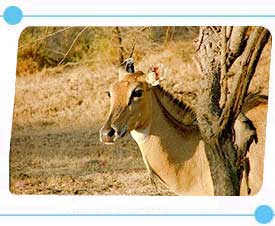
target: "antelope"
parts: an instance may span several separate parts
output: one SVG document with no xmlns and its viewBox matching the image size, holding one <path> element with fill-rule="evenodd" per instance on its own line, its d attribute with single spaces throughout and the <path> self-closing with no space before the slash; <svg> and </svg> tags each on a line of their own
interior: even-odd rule
<svg viewBox="0 0 275 226">
<path fill-rule="evenodd" d="M 183 102 L 175 100 L 171 94 L 163 89 L 160 83 L 165 73 L 165 69 L 161 64 L 154 67 L 150 67 L 147 74 L 140 71 L 135 71 L 134 66 L 133 59 L 131 58 L 126 60 L 119 70 L 119 80 L 110 85 L 108 93 L 110 100 L 110 111 L 107 119 L 104 125 L 100 130 L 100 140 L 106 144 L 111 144 L 122 138 L 129 132 L 140 149 L 144 162 L 153 182 L 156 179 L 160 181 L 176 194 L 183 195 L 214 195 L 214 191 L 208 161 L 204 149 L 203 143 L 198 126 L 196 124 L 196 115 L 191 107 Z M 250 159 L 250 168 L 249 181 L 252 195 L 257 193 L 261 189 L 263 174 L 263 161 L 265 137 L 265 120 L 267 105 L 267 101 L 257 101 L 255 98 L 247 104 L 245 112 L 250 118 L 257 129 L 259 141 L 257 145 L 253 143 L 248 154 Z M 235 126 L 236 140 L 241 140 L 243 127 L 236 121 Z M 248 195 L 247 190 L 247 184 L 243 179 L 241 189 L 241 195 Z"/>
</svg>

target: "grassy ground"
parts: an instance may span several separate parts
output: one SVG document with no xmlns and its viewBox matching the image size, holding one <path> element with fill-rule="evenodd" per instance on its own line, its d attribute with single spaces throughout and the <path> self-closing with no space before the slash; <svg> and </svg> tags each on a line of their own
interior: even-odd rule
<svg viewBox="0 0 275 226">
<path fill-rule="evenodd" d="M 135 143 L 129 137 L 110 147 L 99 142 L 99 130 L 103 123 L 108 111 L 108 99 L 105 92 L 115 75 L 102 79 L 104 72 L 91 73 L 86 67 L 79 67 L 74 69 L 68 69 L 59 74 L 56 70 L 53 75 L 47 74 L 42 76 L 17 78 L 13 127 L 11 145 L 11 192 L 18 194 L 141 194 L 149 194 L 153 195 L 162 194 L 170 194 L 167 190 L 161 187 L 157 190 L 151 184 L 139 151 Z"/>
<path fill-rule="evenodd" d="M 10 189 L 13 194 L 52 194 L 131 195 L 173 195 L 159 183 L 157 190 L 151 183 L 137 146 L 129 136 L 112 146 L 108 146 L 100 143 L 98 133 L 107 115 L 109 101 L 105 92 L 110 84 L 116 77 L 116 67 L 109 65 L 100 65 L 92 67 L 79 66 L 75 67 L 62 67 L 46 70 L 31 76 L 17 77 L 10 160 Z M 149 54 L 137 66 L 145 72 L 149 65 L 162 62 L 169 67 L 168 79 L 163 85 L 177 97 L 191 103 L 196 100 L 196 83 L 198 79 L 198 75 L 192 62 L 193 49 L 190 43 L 178 42 L 177 44 L 173 43 L 167 48 L 161 52 Z M 261 88 L 265 94 L 268 90 L 269 66 L 271 43 L 265 49 L 265 50 L 252 85 L 253 90 Z M 188 50 L 182 57 L 182 49 Z M 183 64 L 183 57 L 187 59 Z"/>
</svg>

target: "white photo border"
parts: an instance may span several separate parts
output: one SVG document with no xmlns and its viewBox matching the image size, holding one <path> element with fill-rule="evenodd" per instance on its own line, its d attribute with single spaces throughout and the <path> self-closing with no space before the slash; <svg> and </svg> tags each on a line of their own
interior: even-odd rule
<svg viewBox="0 0 275 226">
<path fill-rule="evenodd" d="M 275 205 L 275 199 L 270 198 L 275 196 L 274 172 L 275 154 L 272 149 L 275 145 L 271 135 L 275 133 L 274 109 L 275 103 L 274 88 L 274 48 L 272 48 L 271 59 L 270 80 L 266 143 L 263 187 L 257 195 L 249 197 L 186 197 L 182 196 L 162 197 L 136 196 L 68 196 L 40 195 L 14 195 L 9 192 L 9 162 L 10 140 L 15 89 L 17 48 L 19 36 L 23 29 L 29 26 L 133 26 L 149 25 L 156 26 L 174 25 L 179 26 L 226 25 L 240 25 L 263 26 L 270 30 L 271 35 L 275 34 L 275 14 L 187 14 L 181 13 L 173 14 L 161 13 L 145 14 L 117 13 L 83 14 L 79 13 L 73 14 L 43 14 L 29 13 L 24 14 L 24 10 L 18 11 L 19 8 L 13 7 L 14 18 L 7 10 L 12 8 L 7 7 L 2 9 L 3 13 L 0 17 L 0 53 L 0 62 L 5 62 L 0 70 L 0 105 L 1 109 L 0 118 L 0 217 L 8 216 L 13 217 L 31 216 L 50 217 L 76 216 L 83 217 L 166 217 L 220 218 L 251 218 L 261 223 L 261 210 L 274 216 L 272 209 Z M 251 221 L 247 221 L 250 226 Z"/>
</svg>

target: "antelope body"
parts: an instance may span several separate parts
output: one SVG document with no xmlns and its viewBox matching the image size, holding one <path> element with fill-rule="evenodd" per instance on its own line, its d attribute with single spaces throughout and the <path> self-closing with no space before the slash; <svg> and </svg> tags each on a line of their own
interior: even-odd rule
<svg viewBox="0 0 275 226">
<path fill-rule="evenodd" d="M 100 134 L 101 141 L 105 143 L 112 143 L 121 138 L 129 132 L 138 145 L 142 155 L 145 164 L 153 179 L 157 178 L 171 190 L 177 194 L 186 195 L 213 195 L 214 191 L 208 161 L 205 154 L 204 147 L 196 121 L 196 117 L 191 108 L 181 102 L 175 102 L 172 96 L 159 85 L 161 68 L 157 67 L 150 69 L 148 73 L 120 70 L 119 80 L 110 86 L 109 94 L 111 103 L 109 116 L 105 124 L 101 129 Z M 247 114 L 254 124 L 257 129 L 259 141 L 258 144 L 252 144 L 249 153 L 251 169 L 249 178 L 252 194 L 257 193 L 261 187 L 263 171 L 263 158 L 265 138 L 265 125 L 266 103 L 255 107 L 250 105 L 250 110 Z M 246 184 L 243 182 L 241 193 L 243 195 L 247 195 Z M 240 140 L 242 135 L 239 130 L 236 124 L 236 133 Z"/>
</svg>

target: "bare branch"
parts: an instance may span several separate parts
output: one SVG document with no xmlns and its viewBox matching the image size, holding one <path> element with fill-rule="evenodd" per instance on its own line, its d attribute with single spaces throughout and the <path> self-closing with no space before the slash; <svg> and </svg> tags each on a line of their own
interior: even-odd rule
<svg viewBox="0 0 275 226">
<path fill-rule="evenodd" d="M 164 42 L 164 44 L 166 47 L 169 40 L 169 38 L 171 27 L 172 26 L 168 26 L 166 30 Z"/>
<path fill-rule="evenodd" d="M 241 110 L 241 107 L 244 101 L 251 80 L 254 73 L 262 51 L 270 36 L 270 32 L 262 27 L 257 27 L 250 37 L 248 41 L 247 47 L 244 52 L 243 55 L 239 73 L 236 76 L 235 82 L 232 85 L 232 92 L 227 102 L 220 118 L 220 131 L 224 131 L 224 129 L 234 123 Z"/>
<path fill-rule="evenodd" d="M 135 38 L 132 45 L 131 51 L 128 58 L 131 58 L 133 55 L 136 43 L 136 36 Z"/>
<path fill-rule="evenodd" d="M 203 40 L 204 37 L 202 36 L 204 36 L 203 27 L 201 27 L 199 32 L 199 36 L 197 40 L 195 40 L 195 44 L 197 45 L 196 51 L 200 51 L 199 50 L 201 47 Z"/>
<path fill-rule="evenodd" d="M 238 27 L 233 27 L 230 37 L 229 50 L 227 61 L 228 69 L 229 69 L 238 57 L 243 53 L 246 43 L 246 41 L 245 36 L 248 29 L 248 27 L 246 26 L 240 26 Z"/>
<path fill-rule="evenodd" d="M 58 64 L 57 66 L 60 66 L 64 61 L 70 52 L 76 42 L 81 35 L 88 27 L 84 27 L 77 35 L 73 41 L 70 47 L 67 51 L 62 59 Z"/>
<path fill-rule="evenodd" d="M 118 56 L 119 54 L 118 58 L 119 64 L 123 63 L 124 59 L 124 56 L 125 50 L 122 43 L 122 38 L 120 30 L 118 26 L 117 27 L 116 25 L 115 30 L 117 37 L 119 50 L 118 48 Z"/>
<path fill-rule="evenodd" d="M 220 105 L 222 109 L 227 100 L 228 86 L 227 82 L 228 78 L 227 73 L 227 66 L 226 62 L 227 56 L 227 40 L 228 42 L 227 33 L 227 28 L 224 26 L 223 26 L 221 31 L 222 35 L 222 40 L 221 57 L 221 81 L 222 81 L 221 86 L 222 92 L 221 91 L 221 96 Z"/>
<path fill-rule="evenodd" d="M 43 41 L 43 40 L 53 36 L 61 32 L 71 29 L 73 27 L 66 27 L 64 28 L 59 30 L 44 36 L 29 42 L 23 45 L 20 45 L 18 48 L 20 49 L 25 48 L 37 42 Z"/>
<path fill-rule="evenodd" d="M 229 40 L 230 39 L 232 34 L 233 26 L 227 26 L 226 29 L 226 38 Z"/>
</svg>

